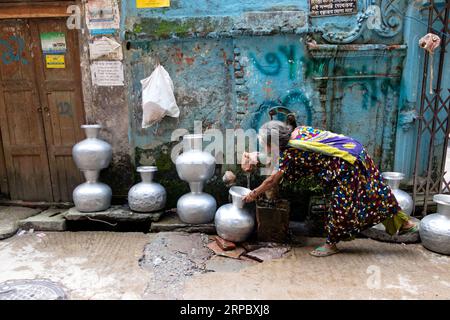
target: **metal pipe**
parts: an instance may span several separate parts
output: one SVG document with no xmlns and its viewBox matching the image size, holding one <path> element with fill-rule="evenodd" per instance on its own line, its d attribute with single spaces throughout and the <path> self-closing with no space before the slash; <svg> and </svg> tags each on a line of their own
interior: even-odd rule
<svg viewBox="0 0 450 320">
<path fill-rule="evenodd" d="M 431 140 L 429 146 L 428 160 L 427 177 L 426 184 L 425 197 L 428 198 L 430 194 L 434 192 L 434 186 L 437 184 L 433 184 L 432 177 L 433 172 L 432 167 L 433 162 L 432 161 L 434 154 L 435 149 L 434 145 L 436 138 L 437 132 L 440 128 L 440 126 L 436 129 L 438 118 L 439 120 L 439 112 L 441 109 L 439 106 L 439 102 L 441 87 L 442 75 L 443 61 L 445 57 L 445 47 L 444 44 L 441 48 L 439 62 L 438 77 L 436 85 L 434 92 L 434 104 L 432 99 L 428 105 L 433 105 L 433 119 L 431 133 Z M 437 172 L 438 176 L 438 189 L 435 193 L 439 193 L 441 187 L 442 172 Z M 425 202 L 423 212 L 426 216 L 427 206 L 427 202 Z M 448 22 L 448 8 L 447 6 L 445 15 Z M 433 26 L 432 23 L 429 27 L 429 32 L 433 31 Z M 441 43 L 446 44 L 446 38 Z M 445 32 L 445 23 L 443 29 Z M 444 141 L 449 139 L 445 137 Z M 440 16 L 439 12 L 437 16 Z M 445 150 L 442 151 L 445 153 Z"/>
<path fill-rule="evenodd" d="M 436 88 L 436 92 L 440 98 L 442 88 L 442 81 L 444 62 L 446 52 L 447 42 L 447 35 L 449 31 L 448 28 L 448 23 L 443 23 L 443 34 L 442 38 L 440 51 L 438 76 Z M 450 131 L 449 118 L 447 113 L 445 133 L 443 153 L 441 158 L 440 175 L 438 193 L 442 193 L 442 181 L 447 185 L 445 181 L 445 166 L 448 144 L 449 137 Z M 444 21 L 449 21 L 449 6 L 447 6 L 445 10 L 444 17 Z M 435 103 L 437 108 L 438 104 L 438 99 L 436 99 Z"/>
<path fill-rule="evenodd" d="M 418 177 L 420 154 L 420 150 L 422 138 L 422 129 L 424 118 L 424 98 L 426 95 L 426 86 L 428 75 L 429 55 L 426 50 L 424 60 L 424 75 L 422 79 L 421 98 L 420 104 L 419 115 L 418 120 L 419 118 L 418 136 L 416 148 L 415 162 L 413 180 L 413 186 L 414 184 L 413 193 L 413 200 L 416 204 L 417 195 L 420 186 L 418 184 Z M 428 33 L 431 28 L 433 11 L 431 7 L 429 11 L 428 22 Z M 426 202 L 427 196 L 425 193 L 424 208 L 422 212 L 426 212 L 427 200 Z"/>
<path fill-rule="evenodd" d="M 324 80 L 332 80 L 351 79 L 356 79 L 375 78 L 400 78 L 402 74 L 375 74 L 373 75 L 361 75 L 341 76 L 333 76 L 317 77 L 313 77 L 313 80 L 317 81 Z"/>
</svg>

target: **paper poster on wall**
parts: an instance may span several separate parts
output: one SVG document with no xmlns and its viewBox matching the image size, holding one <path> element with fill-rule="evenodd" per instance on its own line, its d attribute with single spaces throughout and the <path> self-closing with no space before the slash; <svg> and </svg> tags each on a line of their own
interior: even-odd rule
<svg viewBox="0 0 450 320">
<path fill-rule="evenodd" d="M 65 53 L 66 51 L 66 47 L 65 34 L 61 32 L 46 32 L 40 34 L 41 43 L 41 47 L 44 54 L 52 54 Z"/>
<path fill-rule="evenodd" d="M 310 0 L 310 15 L 315 17 L 326 16 L 342 15 L 351 14 L 357 14 L 357 0 Z"/>
<path fill-rule="evenodd" d="M 91 64 L 91 68 L 92 84 L 99 86 L 124 86 L 124 80 L 123 67 L 122 62 L 118 61 L 95 61 Z"/>
<path fill-rule="evenodd" d="M 46 68 L 55 69 L 61 69 L 65 68 L 65 58 L 64 54 L 48 54 L 46 55 L 45 56 L 46 64 Z"/>
<path fill-rule="evenodd" d="M 103 37 L 99 39 L 96 39 L 89 43 L 89 47 L 90 59 L 93 60 L 101 58 L 111 60 L 122 60 L 123 56 L 121 47 L 120 43 L 119 43 L 114 40 L 107 37 Z"/>
<path fill-rule="evenodd" d="M 119 28 L 120 19 L 119 10 L 118 4 L 116 0 L 90 0 L 86 5 L 86 23 L 87 27 L 92 35 L 105 34 L 111 34 L 115 32 L 115 30 Z"/>
<path fill-rule="evenodd" d="M 136 7 L 139 8 L 153 8 L 170 7 L 170 0 L 136 0 Z"/>
</svg>

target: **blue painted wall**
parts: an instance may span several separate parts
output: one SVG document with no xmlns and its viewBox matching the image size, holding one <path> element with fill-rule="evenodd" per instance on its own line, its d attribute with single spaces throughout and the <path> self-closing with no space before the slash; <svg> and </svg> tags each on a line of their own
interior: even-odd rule
<svg viewBox="0 0 450 320">
<path fill-rule="evenodd" d="M 404 149 L 405 133 L 399 134 L 399 112 L 411 91 L 404 82 L 408 77 L 403 74 L 405 55 L 410 52 L 403 38 L 407 0 L 381 1 L 358 0 L 358 14 L 353 15 L 313 18 L 308 16 L 308 1 L 269 0 L 265 1 L 211 0 L 172 0 L 171 8 L 151 9 L 136 9 L 134 1 L 122 2 L 122 36 L 128 44 L 125 57 L 130 121 L 129 138 L 135 149 L 136 164 L 156 162 L 157 155 L 151 151 L 167 148 L 171 133 L 175 128 L 182 127 L 192 130 L 194 120 L 202 120 L 205 128 L 257 128 L 268 119 L 268 110 L 276 105 L 283 105 L 296 114 L 300 122 L 353 136 L 363 142 L 383 170 L 394 170 L 395 152 Z M 141 91 L 140 80 L 150 75 L 158 59 L 172 77 L 181 114 L 179 119 L 166 118 L 156 127 L 141 130 Z M 382 10 L 381 21 L 371 21 L 372 5 L 378 5 Z"/>
<path fill-rule="evenodd" d="M 409 5 L 405 14 L 404 31 L 405 38 L 404 42 L 408 46 L 401 83 L 398 124 L 396 138 L 395 163 L 394 169 L 405 173 L 412 184 L 417 151 L 417 173 L 420 180 L 425 178 L 428 167 L 428 156 L 432 149 L 432 156 L 430 161 L 434 172 L 439 172 L 438 168 L 442 165 L 442 153 L 444 149 L 446 122 L 448 115 L 444 107 L 438 115 L 438 120 L 434 123 L 439 129 L 431 146 L 430 129 L 432 125 L 433 112 L 429 108 L 424 114 L 424 124 L 421 129 L 422 135 L 418 149 L 417 147 L 419 124 L 418 119 L 421 101 L 425 51 L 418 46 L 419 39 L 427 33 L 428 17 L 428 10 L 417 10 L 427 5 L 429 1 L 417 1 Z M 450 93 L 448 89 L 450 84 L 450 53 L 447 51 L 443 69 L 441 101 L 438 106 L 448 99 Z M 439 47 L 434 54 L 433 66 L 435 74 L 433 81 L 433 88 L 436 88 L 438 64 L 441 47 Z M 425 91 L 425 100 L 434 101 L 434 96 L 429 93 L 430 84 L 427 80 Z M 435 19 L 433 26 L 434 30 L 442 30 L 442 23 L 441 19 Z M 435 0 L 439 11 L 443 12 L 445 0 Z M 435 181 L 439 179 L 434 176 Z M 442 34 L 437 34 L 442 38 Z"/>
</svg>

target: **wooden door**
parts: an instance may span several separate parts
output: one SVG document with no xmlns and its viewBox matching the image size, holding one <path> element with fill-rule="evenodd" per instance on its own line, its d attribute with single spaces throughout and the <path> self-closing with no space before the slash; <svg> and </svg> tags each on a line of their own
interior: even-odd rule
<svg viewBox="0 0 450 320">
<path fill-rule="evenodd" d="M 39 95 L 36 84 L 33 58 L 29 49 L 31 41 L 29 30 L 25 20 L 8 20 L 0 22 L 0 78 L 1 82 L 0 93 L 0 122 L 4 156 L 5 160 L 10 197 L 16 199 L 35 201 L 39 200 L 52 201 L 53 199 L 48 161 L 45 135 L 40 108 Z"/>
<path fill-rule="evenodd" d="M 14 199 L 37 201 L 70 201 L 73 188 L 83 180 L 71 157 L 71 147 L 83 138 L 80 126 L 83 122 L 80 70 L 76 30 L 67 30 L 64 19 L 37 19 L 15 20 L 5 20 L 0 22 L 0 71 L 2 87 L 0 93 L 0 109 L 1 131 L 10 197 Z M 66 50 L 63 54 L 65 62 L 64 68 L 47 68 L 41 45 L 41 35 L 47 32 L 64 32 L 66 44 Z M 10 49 L 5 49 L 8 43 Z"/>
<path fill-rule="evenodd" d="M 52 188 L 54 201 L 70 201 L 72 197 L 72 190 L 83 181 L 80 172 L 76 167 L 71 154 L 73 145 L 85 138 L 80 126 L 84 121 L 84 115 L 82 105 L 82 99 L 78 42 L 76 31 L 67 29 L 66 24 L 66 19 L 30 19 L 30 26 L 33 43 L 33 52 L 35 59 L 37 82 L 40 99 L 47 146 L 49 165 L 52 181 Z M 50 32 L 59 32 L 64 34 L 66 45 L 66 50 L 64 54 L 64 68 L 48 68 L 46 62 L 41 45 L 41 35 Z"/>
</svg>

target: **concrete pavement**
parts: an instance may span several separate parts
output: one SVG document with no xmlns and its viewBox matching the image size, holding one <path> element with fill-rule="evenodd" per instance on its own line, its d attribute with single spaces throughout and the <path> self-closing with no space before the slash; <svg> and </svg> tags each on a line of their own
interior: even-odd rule
<svg viewBox="0 0 450 320">
<path fill-rule="evenodd" d="M 206 235 L 175 232 L 164 232 L 156 234 L 104 232 L 55 232 L 35 233 L 19 235 L 0 241 L 0 282 L 15 279 L 49 279 L 62 285 L 71 299 L 257 299 L 450 299 L 450 257 L 439 255 L 426 250 L 419 244 L 406 245 L 382 243 L 367 239 L 359 239 L 341 244 L 342 253 L 326 258 L 311 257 L 308 252 L 323 240 L 316 238 L 303 238 L 281 259 L 259 263 L 214 256 L 204 246 L 208 241 Z"/>
</svg>

